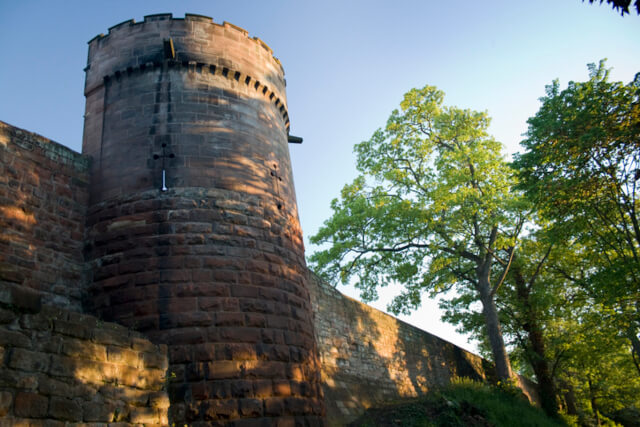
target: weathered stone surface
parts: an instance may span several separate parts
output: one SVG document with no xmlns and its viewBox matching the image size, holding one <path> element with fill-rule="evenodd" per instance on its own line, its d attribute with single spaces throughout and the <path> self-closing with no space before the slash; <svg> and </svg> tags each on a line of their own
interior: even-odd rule
<svg viewBox="0 0 640 427">
<path fill-rule="evenodd" d="M 344 425 L 358 416 L 368 407 L 382 402 L 417 396 L 425 393 L 434 386 L 447 384 L 454 377 L 486 378 L 482 359 L 443 340 L 364 304 L 343 295 L 333 287 L 311 274 L 310 287 L 315 318 L 316 337 L 321 360 L 323 389 L 327 408 L 327 421 L 329 425 Z M 289 401 L 297 407 L 302 403 Z M 306 393 L 300 388 L 299 393 Z"/>
<path fill-rule="evenodd" d="M 135 424 L 129 415 L 135 408 L 134 418 L 150 425 L 167 425 L 168 396 L 162 389 L 165 382 L 165 368 L 167 363 L 166 347 L 159 347 L 142 338 L 137 334 L 123 334 L 123 328 L 107 323 L 98 322 L 96 318 L 60 309 L 55 312 L 57 320 L 65 322 L 65 328 L 42 331 L 42 325 L 51 319 L 52 311 L 48 309 L 33 313 L 22 313 L 18 307 L 8 308 L 16 319 L 8 330 L 8 325 L 0 325 L 0 337 L 5 337 L 6 347 L 0 347 L 7 354 L 0 358 L 0 387 L 13 391 L 0 391 L 0 418 L 12 425 L 20 425 L 22 419 L 29 419 L 30 425 L 63 426 L 66 422 L 95 424 L 117 421 L 130 425 Z M 121 343 L 122 347 L 111 345 L 110 350 L 114 357 L 108 362 L 106 347 L 91 341 L 92 332 L 87 334 L 85 339 L 69 336 L 68 330 L 91 330 L 91 325 L 102 330 L 105 341 Z M 153 362 L 154 368 L 140 369 L 130 366 L 146 358 Z M 120 338 L 114 339 L 109 338 L 109 333 Z"/>
<path fill-rule="evenodd" d="M 55 304 L 80 311 L 80 290 L 84 265 L 82 240 L 87 209 L 89 159 L 43 137 L 0 122 L 0 178 L 0 197 L 5 201 L 0 203 L 0 280 L 4 285 L 0 292 L 0 301 L 29 312 L 38 312 L 42 304 Z"/>
<path fill-rule="evenodd" d="M 49 407 L 49 417 L 56 419 L 66 421 L 78 422 L 83 420 L 82 413 L 82 406 L 76 401 L 68 398 L 55 396 L 50 398 Z"/>
<path fill-rule="evenodd" d="M 0 394 L 0 417 L 5 417 L 9 412 L 11 408 L 11 406 L 13 402 L 13 395 L 10 393 L 6 391 L 1 391 Z"/>
<path fill-rule="evenodd" d="M 298 398 L 310 401 L 295 408 L 301 417 L 317 415 L 310 409 L 320 390 L 309 294 L 306 285 L 304 251 L 298 218 L 287 139 L 288 121 L 283 70 L 271 51 L 236 27 L 190 16 L 181 21 L 165 15 L 133 25 L 122 24 L 90 42 L 85 92 L 87 100 L 83 152 L 93 158 L 87 226 L 86 255 L 90 272 L 89 300 L 98 315 L 144 333 L 152 342 L 169 345 L 170 396 L 174 404 L 185 404 L 171 411 L 175 423 L 229 420 L 246 417 L 264 417 L 264 400 L 275 393 L 272 387 L 262 388 L 259 397 L 254 395 L 253 382 L 263 379 L 306 383 L 309 393 Z M 166 367 L 148 354 L 136 359 L 138 348 L 116 348 L 94 332 L 94 342 L 107 345 L 107 362 L 122 364 L 120 378 L 125 385 L 150 384 L 139 373 Z M 171 38 L 177 58 L 165 58 L 163 41 Z"/>
<path fill-rule="evenodd" d="M 19 417 L 32 418 L 43 418 L 47 415 L 48 403 L 47 397 L 31 392 L 18 392 L 15 397 L 14 410 L 15 415 Z"/>
</svg>

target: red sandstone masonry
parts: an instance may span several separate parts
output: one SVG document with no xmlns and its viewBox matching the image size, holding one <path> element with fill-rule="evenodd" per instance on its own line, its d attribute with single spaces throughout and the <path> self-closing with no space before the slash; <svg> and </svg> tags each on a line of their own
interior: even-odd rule
<svg viewBox="0 0 640 427">
<path fill-rule="evenodd" d="M 62 425 L 66 422 L 96 424 L 117 423 L 122 426 L 145 424 L 149 426 L 168 425 L 167 413 L 169 402 L 165 389 L 168 363 L 165 346 L 156 346 L 137 333 L 112 323 L 105 323 L 94 317 L 63 309 L 40 305 L 41 296 L 24 288 L 0 285 L 0 416 L 2 425 Z"/>
<path fill-rule="evenodd" d="M 89 159 L 42 137 L 0 122 L 0 425 L 165 425 L 169 422 L 167 388 L 172 400 L 171 416 L 194 427 L 214 425 L 253 426 L 322 425 L 325 401 L 330 425 L 341 425 L 377 402 L 419 394 L 456 376 L 484 377 L 480 358 L 349 298 L 314 278 L 308 283 L 286 140 L 288 121 L 282 69 L 265 44 L 230 24 L 213 24 L 209 18 L 189 14 L 183 21 L 164 14 L 146 17 L 143 23 L 123 22 L 90 42 L 90 56 L 96 55 L 88 70 L 84 150 L 107 167 L 94 176 L 93 204 L 87 213 Z M 85 242 L 92 276 L 89 289 L 92 303 L 100 315 L 147 332 L 159 347 L 134 331 L 79 313 Z M 167 163 L 169 192 L 159 194 L 159 166 L 150 159 L 167 142 L 177 156 Z M 179 58 L 165 63 L 159 54 L 163 37 L 173 37 Z M 315 338 L 323 361 L 320 383 Z M 221 47 L 230 52 L 230 57 L 219 57 Z M 84 241 L 85 216 L 90 224 Z M 309 291 L 316 316 L 312 320 Z M 104 120 L 113 121 L 113 127 L 103 127 Z"/>
<path fill-rule="evenodd" d="M 87 259 L 90 272 L 88 292 L 95 312 L 106 320 L 115 321 L 145 333 L 153 342 L 168 344 L 170 361 L 170 421 L 180 425 L 213 422 L 223 425 L 278 425 L 292 421 L 305 425 L 320 425 L 324 414 L 309 294 L 306 285 L 304 250 L 298 218 L 287 140 L 288 126 L 283 68 L 263 42 L 248 37 L 247 32 L 229 24 L 217 25 L 210 18 L 188 15 L 182 20 L 166 14 L 145 17 L 144 23 L 128 21 L 110 28 L 109 34 L 90 41 L 85 92 L 87 102 L 83 152 L 92 157 L 90 202 L 87 220 Z M 172 40 L 176 57 L 166 57 L 164 41 Z M 161 191 L 163 166 L 168 190 Z"/>
<path fill-rule="evenodd" d="M 0 122 L 0 284 L 11 284 L 32 289 L 42 294 L 45 303 L 80 311 L 83 276 L 83 248 L 84 226 L 88 199 L 89 159 L 43 137 Z"/>
<path fill-rule="evenodd" d="M 399 400 L 423 395 L 435 387 L 445 385 L 455 378 L 465 377 L 477 380 L 491 379 L 493 368 L 489 362 L 444 340 L 353 299 L 343 295 L 328 283 L 310 272 L 309 286 L 315 318 L 314 323 L 322 370 L 322 380 L 327 410 L 327 424 L 331 426 L 343 426 L 354 420 L 368 408 Z M 519 385 L 532 402 L 538 401 L 534 384 L 523 377 L 519 377 Z"/>
</svg>

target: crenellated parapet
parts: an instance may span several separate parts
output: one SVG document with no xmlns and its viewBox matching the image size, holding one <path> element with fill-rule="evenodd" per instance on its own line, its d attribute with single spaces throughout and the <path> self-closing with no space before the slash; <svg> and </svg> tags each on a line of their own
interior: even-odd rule
<svg viewBox="0 0 640 427">
<path fill-rule="evenodd" d="M 185 18 L 173 18 L 171 14 L 146 15 L 143 22 L 128 20 L 109 28 L 108 35 L 101 34 L 90 40 L 85 91 L 86 97 L 103 85 L 105 79 L 119 78 L 136 73 L 152 71 L 166 64 L 177 69 L 195 72 L 207 72 L 243 84 L 254 91 L 256 95 L 262 96 L 278 110 L 288 130 L 289 122 L 286 101 L 284 71 L 280 62 L 266 43 L 257 37 L 251 38 L 246 30 L 227 22 L 215 23 L 211 17 L 186 13 Z M 176 55 L 170 59 L 164 56 L 164 42 L 170 38 Z"/>
</svg>

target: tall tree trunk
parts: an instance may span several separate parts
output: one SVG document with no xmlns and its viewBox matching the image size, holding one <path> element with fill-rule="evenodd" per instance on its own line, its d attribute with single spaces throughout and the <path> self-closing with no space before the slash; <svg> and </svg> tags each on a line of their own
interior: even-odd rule
<svg viewBox="0 0 640 427">
<path fill-rule="evenodd" d="M 512 373 L 509 358 L 505 347 L 500 323 L 494 298 L 491 292 L 491 286 L 489 280 L 489 271 L 483 272 L 478 278 L 478 290 L 480 294 L 480 299 L 482 303 L 486 329 L 496 368 L 496 374 L 499 380 L 503 381 L 511 379 Z"/>
<path fill-rule="evenodd" d="M 556 390 L 547 359 L 545 355 L 544 343 L 542 333 L 535 320 L 525 326 L 525 330 L 527 331 L 531 354 L 530 359 L 532 366 L 538 382 L 538 389 L 540 397 L 540 403 L 542 408 L 550 417 L 558 417 L 558 405 L 556 395 Z"/>
<path fill-rule="evenodd" d="M 636 360 L 636 356 L 640 359 L 640 338 L 639 340 L 635 326 L 630 326 L 628 329 L 626 334 L 632 345 L 632 357 L 635 365 L 640 375 L 640 366 Z"/>
<path fill-rule="evenodd" d="M 577 401 L 573 387 L 570 383 L 566 382 L 562 382 L 562 387 L 565 391 L 564 392 L 564 401 L 566 405 L 566 413 L 570 415 L 578 415 L 578 406 Z"/>
<path fill-rule="evenodd" d="M 559 408 L 556 396 L 556 390 L 546 354 L 543 333 L 538 321 L 538 318 L 531 302 L 531 290 L 526 281 L 518 264 L 515 264 L 512 270 L 516 285 L 517 296 L 519 301 L 523 308 L 524 319 L 523 324 L 523 328 L 527 333 L 529 344 L 528 353 L 529 351 L 529 359 L 538 382 L 538 390 L 542 409 L 551 417 L 557 417 Z"/>
<path fill-rule="evenodd" d="M 598 408 L 597 401 L 594 388 L 590 377 L 588 377 L 588 382 L 590 397 L 591 406 L 594 413 L 597 424 L 599 427 L 601 424 Z"/>
</svg>

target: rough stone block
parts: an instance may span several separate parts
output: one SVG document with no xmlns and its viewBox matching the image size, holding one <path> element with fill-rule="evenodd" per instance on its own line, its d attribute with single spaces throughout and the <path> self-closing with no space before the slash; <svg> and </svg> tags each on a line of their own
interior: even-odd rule
<svg viewBox="0 0 640 427">
<path fill-rule="evenodd" d="M 99 402 L 89 401 L 82 404 L 83 421 L 88 422 L 100 422 L 105 423 L 113 421 L 116 413 L 116 405 L 112 403 L 106 402 Z"/>
<path fill-rule="evenodd" d="M 43 418 L 47 415 L 48 407 L 48 398 L 35 393 L 25 392 L 18 392 L 15 398 L 14 411 L 15 415 L 19 417 L 30 418 Z"/>
<path fill-rule="evenodd" d="M 124 347 L 128 347 L 130 344 L 130 339 L 127 334 L 126 331 L 122 332 L 113 331 L 109 329 L 103 328 L 97 328 L 92 331 L 92 337 L 93 341 L 99 344 L 108 345 L 112 345 Z"/>
<path fill-rule="evenodd" d="M 142 357 L 143 368 L 155 368 L 165 370 L 168 368 L 168 363 L 166 355 L 155 353 L 142 353 L 141 357 Z"/>
<path fill-rule="evenodd" d="M 212 380 L 223 379 L 235 379 L 240 378 L 243 372 L 242 366 L 243 366 L 241 362 L 233 361 L 215 361 L 207 363 L 208 379 Z"/>
<path fill-rule="evenodd" d="M 70 336 L 86 340 L 91 337 L 91 329 L 85 325 L 62 320 L 53 320 L 54 331 L 61 334 Z"/>
<path fill-rule="evenodd" d="M 49 411 L 49 415 L 56 419 L 67 421 L 77 422 L 82 421 L 83 417 L 82 406 L 74 400 L 62 397 L 54 396 L 50 398 Z"/>
<path fill-rule="evenodd" d="M 133 408 L 130 413 L 130 422 L 134 424 L 157 424 L 159 421 L 159 413 L 157 409 L 151 408 Z"/>
<path fill-rule="evenodd" d="M 288 412 L 293 415 L 302 415 L 312 413 L 311 404 L 308 399 L 294 397 L 285 398 L 285 405 Z"/>
<path fill-rule="evenodd" d="M 19 348 L 15 348 L 10 351 L 9 366 L 12 368 L 24 371 L 33 372 L 45 372 L 48 370 L 49 366 L 50 355 L 31 351 Z"/>
<path fill-rule="evenodd" d="M 285 409 L 285 403 L 283 398 L 275 397 L 271 397 L 273 398 L 268 398 L 264 400 L 264 407 L 265 415 L 273 416 L 277 416 L 284 415 Z"/>
<path fill-rule="evenodd" d="M 213 381 L 207 383 L 208 397 L 218 399 L 228 399 L 232 397 L 230 389 L 230 385 L 232 381 Z"/>
<path fill-rule="evenodd" d="M 169 408 L 170 404 L 169 398 L 165 392 L 155 392 L 149 395 L 149 404 L 150 406 L 159 410 L 165 410 Z"/>
<path fill-rule="evenodd" d="M 225 419 L 237 417 L 238 413 L 238 401 L 234 399 L 230 399 L 226 400 L 210 400 L 206 401 L 203 405 L 203 409 L 204 415 L 205 420 Z"/>
<path fill-rule="evenodd" d="M 75 376 L 77 365 L 78 367 L 77 361 L 71 358 L 63 356 L 52 355 L 51 358 L 50 370 L 49 373 L 54 376 L 59 377 L 65 377 L 72 378 Z"/>
<path fill-rule="evenodd" d="M 0 324 L 5 324 L 10 323 L 18 317 L 17 313 L 11 310 L 3 309 L 5 308 L 0 308 Z"/>
<path fill-rule="evenodd" d="M 0 346 L 12 347 L 31 348 L 31 341 L 25 334 L 15 331 L 11 331 L 4 328 L 0 328 Z"/>
<path fill-rule="evenodd" d="M 0 391 L 0 417 L 5 417 L 9 412 L 11 408 L 13 401 L 13 396 L 10 392 L 6 391 Z"/>
<path fill-rule="evenodd" d="M 74 358 L 81 358 L 91 360 L 101 361 L 102 362 L 107 360 L 107 354 L 105 346 L 94 344 L 93 343 L 72 338 L 63 338 L 62 343 L 61 354 Z"/>
<path fill-rule="evenodd" d="M 231 395 L 238 398 L 248 397 L 252 397 L 253 390 L 253 386 L 251 381 L 245 380 L 237 380 L 235 381 L 230 381 L 230 385 Z"/>
<path fill-rule="evenodd" d="M 257 399 L 248 399 L 238 399 L 239 407 L 239 412 L 241 416 L 252 417 L 259 417 L 263 415 L 263 405 L 261 400 Z"/>
<path fill-rule="evenodd" d="M 140 363 L 141 354 L 139 352 L 129 349 L 121 347 L 113 346 L 107 346 L 107 360 L 111 363 L 137 368 Z"/>
<path fill-rule="evenodd" d="M 36 313 L 40 311 L 42 305 L 41 301 L 42 297 L 40 293 L 30 289 L 22 287 L 12 287 L 11 296 L 11 304 L 21 309 L 29 312 Z"/>
<path fill-rule="evenodd" d="M 273 389 L 276 395 L 279 396 L 290 396 L 292 393 L 292 389 L 291 384 L 289 381 L 285 380 L 274 380 L 273 385 Z"/>
</svg>

